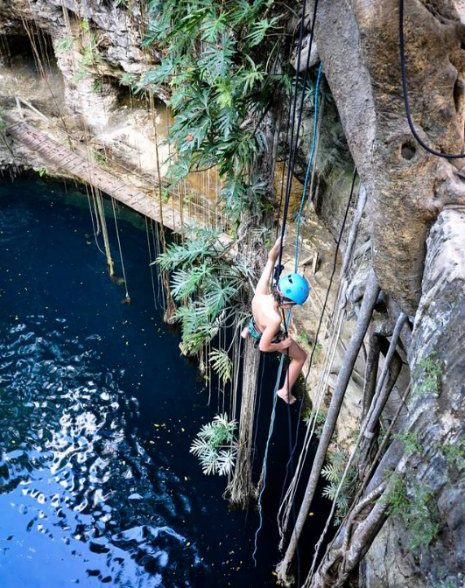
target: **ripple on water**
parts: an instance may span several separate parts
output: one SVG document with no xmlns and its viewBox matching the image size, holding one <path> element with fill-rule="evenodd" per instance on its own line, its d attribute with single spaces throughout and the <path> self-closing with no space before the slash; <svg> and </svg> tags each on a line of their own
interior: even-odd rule
<svg viewBox="0 0 465 588">
<path fill-rule="evenodd" d="M 120 388 L 121 371 L 94 371 L 98 364 L 97 336 L 69 341 L 64 335 L 65 319 L 57 319 L 61 329 L 43 333 L 41 316 L 30 316 L 27 323 L 14 324 L 0 339 L 0 503 L 3 513 L 7 512 L 5 530 L 0 532 L 0 548 L 14 551 L 41 550 L 51 558 L 59 543 L 73 562 L 68 581 L 85 579 L 86 587 L 108 583 L 130 587 L 190 585 L 189 570 L 203 565 L 194 546 L 186 550 L 187 539 L 175 529 L 175 518 L 190 508 L 188 497 L 172 490 L 178 482 L 173 474 L 165 470 L 154 480 L 149 480 L 148 469 L 156 467 L 142 446 L 128 429 L 127 422 L 137 415 L 137 401 Z M 17 531 L 17 541 L 11 533 L 12 527 Z"/>
</svg>

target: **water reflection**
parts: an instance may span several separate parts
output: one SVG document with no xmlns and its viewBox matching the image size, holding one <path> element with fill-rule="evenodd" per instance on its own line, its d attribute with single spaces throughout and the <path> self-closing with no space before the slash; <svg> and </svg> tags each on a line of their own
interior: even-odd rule
<svg viewBox="0 0 465 588">
<path fill-rule="evenodd" d="M 22 551 L 25 542 L 32 559 L 48 558 L 46 538 L 53 543 L 54 557 L 65 557 L 74 569 L 61 580 L 67 583 L 79 581 L 90 587 L 92 581 L 139 587 L 179 585 L 189 586 L 189 569 L 203 566 L 196 548 L 176 528 L 176 523 L 192 508 L 186 493 L 181 500 L 172 498 L 172 487 L 181 485 L 179 479 L 165 468 L 156 479 L 150 478 L 148 466 L 153 467 L 153 462 L 135 436 L 128 432 L 127 421 L 138 416 L 138 401 L 121 387 L 122 370 L 95 370 L 99 362 L 98 351 L 93 347 L 94 337 L 67 339 L 67 325 L 65 319 L 55 319 L 57 328 L 44 334 L 43 316 L 29 316 L 26 323 L 18 323 L 0 337 L 0 450 L 0 498 L 3 531 L 11 527 L 11 534 L 2 533 L 1 549 Z M 55 577 L 55 586 L 64 585 Z"/>
</svg>

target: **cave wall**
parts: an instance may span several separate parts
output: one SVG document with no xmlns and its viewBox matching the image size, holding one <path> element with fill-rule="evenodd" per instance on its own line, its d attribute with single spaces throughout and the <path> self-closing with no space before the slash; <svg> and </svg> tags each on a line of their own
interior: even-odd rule
<svg viewBox="0 0 465 588">
<path fill-rule="evenodd" d="M 386 307 L 374 316 L 374 322 L 393 318 L 401 305 L 413 319 L 420 301 L 427 235 L 445 202 L 443 196 L 454 190 L 460 194 L 460 183 L 450 166 L 429 158 L 414 145 L 405 121 L 399 87 L 395 32 L 395 6 L 391 1 L 358 3 L 345 1 L 321 3 L 317 31 L 317 53 L 312 76 L 321 57 L 327 82 L 323 82 L 324 108 L 315 172 L 316 199 L 313 206 L 308 203 L 303 224 L 302 270 L 313 285 L 313 297 L 304 310 L 296 313 L 296 330 L 313 338 L 332 269 L 335 246 L 348 202 L 354 164 L 368 193 L 368 204 L 358 232 L 347 300 L 347 318 L 325 393 L 329 401 L 357 315 L 372 257 L 383 289 L 388 296 Z M 140 169 L 150 179 L 156 177 L 155 143 L 151 129 L 153 116 L 146 103 L 135 100 L 123 85 L 158 62 L 157 53 L 140 49 L 145 17 L 135 3 L 130 10 L 103 0 L 89 2 L 0 0 L 0 37 L 11 40 L 10 57 L 7 50 L 0 66 L 0 75 L 17 74 L 14 38 L 43 38 L 48 51 L 53 51 L 54 101 L 47 100 L 48 84 L 38 76 L 33 50 L 22 56 L 29 86 L 0 86 L 0 102 L 3 109 L 15 108 L 14 95 L 19 91 L 50 119 L 48 126 L 60 133 L 63 119 L 71 135 L 83 144 L 110 149 L 124 165 Z M 417 45 L 425 38 L 424 52 L 430 60 L 416 62 L 412 75 L 413 106 L 424 110 L 421 121 L 423 128 L 446 149 L 459 149 L 462 143 L 456 120 L 464 115 L 462 103 L 454 104 L 454 80 L 462 77 L 461 58 L 450 22 L 439 25 L 422 3 L 415 0 L 411 15 L 419 18 L 419 30 L 407 29 Z M 430 559 L 417 559 L 404 548 L 405 558 L 398 562 L 399 541 L 408 544 L 407 533 L 398 520 L 389 519 L 363 563 L 361 584 L 372 587 L 400 585 L 407 577 L 412 585 L 427 586 L 434 566 Z M 337 441 L 349 445 L 360 420 L 365 356 L 360 354 L 342 412 Z M 424 354 L 437 326 L 447 314 L 431 308 L 431 282 L 424 282 L 420 319 L 415 319 L 415 342 L 409 353 L 412 367 Z M 296 169 L 297 178 L 303 181 L 314 121 L 313 105 L 306 101 Z M 15 163 L 39 168 L 42 164 L 31 151 L 17 149 L 13 153 L 0 143 L 0 167 Z M 455 530 L 447 540 L 460 545 L 461 511 L 448 509 L 451 490 L 442 492 L 443 515 Z M 310 394 L 316 386 L 324 360 L 329 327 L 325 328 L 320 341 L 322 345 L 307 383 Z M 351 225 L 356 199 L 354 194 L 341 244 L 342 255 Z M 454 51 L 454 65 L 439 51 L 438 44 Z M 284 260 L 292 270 L 292 245 Z M 430 566 L 425 576 L 418 571 L 424 564 Z M 427 315 L 431 329 L 421 331 Z M 460 325 L 460 309 L 451 324 Z M 456 382 L 453 386 L 457 400 L 461 393 Z M 328 315 L 332 313 L 334 298 L 330 297 Z M 302 188 L 297 182 L 295 189 L 297 200 Z M 451 289 L 445 297 L 454 298 L 456 290 Z M 388 415 L 395 411 L 396 405 L 387 408 Z M 161 114 L 157 123 L 167 126 Z M 424 95 L 432 105 L 426 109 Z M 459 338 L 457 325 L 451 330 Z"/>
</svg>

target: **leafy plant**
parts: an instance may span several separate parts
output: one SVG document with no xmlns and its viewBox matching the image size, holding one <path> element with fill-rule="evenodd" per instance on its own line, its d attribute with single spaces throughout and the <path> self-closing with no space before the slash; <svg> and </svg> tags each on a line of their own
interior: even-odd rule
<svg viewBox="0 0 465 588">
<path fill-rule="evenodd" d="M 423 450 L 423 446 L 419 441 L 417 435 L 413 432 L 407 432 L 405 433 L 399 433 L 394 435 L 394 439 L 395 438 L 400 441 L 404 444 L 404 450 L 406 455 L 410 455 L 414 453 L 421 453 Z"/>
<path fill-rule="evenodd" d="M 447 462 L 450 467 L 457 469 L 460 473 L 465 471 L 465 435 L 464 435 L 453 444 L 443 445 L 441 449 Z"/>
<path fill-rule="evenodd" d="M 171 291 L 174 299 L 181 304 L 176 312 L 175 318 L 181 323 L 182 331 L 181 351 L 186 354 L 195 354 L 216 335 L 221 325 L 225 324 L 228 318 L 241 298 L 247 279 L 247 269 L 238 263 L 231 264 L 225 256 L 226 248 L 219 243 L 217 231 L 209 229 L 193 229 L 191 238 L 187 239 L 182 243 L 174 243 L 169 245 L 164 253 L 158 257 L 157 261 L 162 271 L 171 271 Z M 225 362 L 216 355 L 217 368 L 223 367 L 222 376 L 226 378 Z"/>
<path fill-rule="evenodd" d="M 210 0 L 194 0 L 188 3 L 171 0 L 150 0 L 149 5 L 149 23 L 144 45 L 154 45 L 163 56 L 161 64 L 145 73 L 140 80 L 139 89 L 155 92 L 161 86 L 169 87 L 171 93 L 170 106 L 175 118 L 170 130 L 169 140 L 176 155 L 169 172 L 170 181 L 174 184 L 182 179 L 192 170 L 216 165 L 224 184 L 221 195 L 225 203 L 225 211 L 232 224 L 237 223 L 243 210 L 260 211 L 266 200 L 259 180 L 253 175 L 254 163 L 263 151 L 265 141 L 260 125 L 275 97 L 287 91 L 278 56 L 285 42 L 286 16 L 283 12 L 283 6 L 273 0 L 256 0 L 250 3 L 243 0 L 227 0 L 221 3 Z"/>
<path fill-rule="evenodd" d="M 55 48 L 58 55 L 59 54 L 63 54 L 68 52 L 72 49 L 73 43 L 73 37 L 70 35 L 66 35 L 57 40 Z"/>
<path fill-rule="evenodd" d="M 413 392 L 414 396 L 424 396 L 430 394 L 437 396 L 440 392 L 441 380 L 443 372 L 443 368 L 441 363 L 437 358 L 436 352 L 432 352 L 430 356 L 423 359 L 418 363 L 417 380 Z"/>
<path fill-rule="evenodd" d="M 231 379 L 233 366 L 232 361 L 225 350 L 213 349 L 210 354 L 210 363 L 213 370 L 215 371 L 222 382 L 224 384 L 228 383 Z"/>
<path fill-rule="evenodd" d="M 88 70 L 80 66 L 79 66 L 77 70 L 74 73 L 72 77 L 73 82 L 76 84 L 83 80 L 87 78 L 89 74 Z"/>
<path fill-rule="evenodd" d="M 236 422 L 228 420 L 227 414 L 216 415 L 211 423 L 204 425 L 191 445 L 190 452 L 198 457 L 201 464 L 203 473 L 208 475 L 212 474 L 227 475 L 232 472 L 237 452 L 237 444 L 234 440 L 234 433 L 236 429 Z"/>
<path fill-rule="evenodd" d="M 322 468 L 322 476 L 329 482 L 325 487 L 323 491 L 323 495 L 332 501 L 336 500 L 336 522 L 340 522 L 347 513 L 352 495 L 355 488 L 355 484 L 357 477 L 357 472 L 355 466 L 350 466 L 338 496 L 336 498 L 337 490 L 341 481 L 343 473 L 349 458 L 348 452 L 338 448 L 328 453 L 326 465 Z"/>
<path fill-rule="evenodd" d="M 132 87 L 134 86 L 136 82 L 136 78 L 134 74 L 127 72 L 123 72 L 119 78 L 119 84 L 123 86 L 128 86 Z"/>
<path fill-rule="evenodd" d="M 302 346 L 307 346 L 311 345 L 311 340 L 306 331 L 302 331 L 295 339 L 298 344 Z"/>
<path fill-rule="evenodd" d="M 42 166 L 38 166 L 33 168 L 38 174 L 41 178 L 45 177 L 48 175 L 48 171 L 46 167 Z"/>
<path fill-rule="evenodd" d="M 426 547 L 434 540 L 438 533 L 439 529 L 437 510 L 434 500 L 433 493 L 423 486 L 417 483 L 412 486 L 408 489 L 405 480 L 397 475 L 394 480 L 389 493 L 385 499 L 388 505 L 389 513 L 400 517 L 403 521 L 409 533 L 409 547 L 412 549 L 418 549 L 422 547 Z"/>
<path fill-rule="evenodd" d="M 92 153 L 92 157 L 95 162 L 100 165 L 104 166 L 108 164 L 108 159 L 106 153 L 104 152 L 93 150 Z"/>
<path fill-rule="evenodd" d="M 103 88 L 103 84 L 101 80 L 99 79 L 95 79 L 92 83 L 92 91 L 97 94 L 101 93 Z"/>
</svg>

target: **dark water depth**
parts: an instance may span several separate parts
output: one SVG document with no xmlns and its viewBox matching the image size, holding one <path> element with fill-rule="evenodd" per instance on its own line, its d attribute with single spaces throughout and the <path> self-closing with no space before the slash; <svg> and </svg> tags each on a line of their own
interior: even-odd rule
<svg viewBox="0 0 465 588">
<path fill-rule="evenodd" d="M 207 406 L 208 393 L 197 377 L 196 368 L 178 353 L 179 336 L 166 328 L 154 306 L 146 234 L 132 223 L 119 219 L 121 238 L 132 305 L 121 304 L 125 291 L 107 277 L 104 258 L 95 246 L 89 214 L 83 194 L 68 192 L 62 184 L 24 179 L 0 183 L 0 587 L 59 588 L 68 586 L 175 587 L 264 587 L 273 585 L 272 567 L 278 560 L 273 511 L 266 512 L 256 569 L 251 560 L 253 537 L 259 520 L 255 511 L 230 511 L 222 495 L 225 479 L 204 477 L 195 458 L 189 454 L 189 446 L 201 425 L 211 420 L 216 411 L 216 395 L 212 397 L 213 408 Z M 278 438 L 270 463 L 284 463 L 287 435 L 281 443 Z M 283 469 L 275 473 L 282 482 Z M 108 226 L 114 235 L 111 217 Z M 113 241 L 114 258 L 118 249 Z"/>
</svg>

